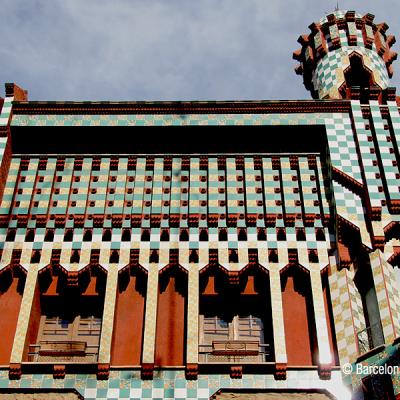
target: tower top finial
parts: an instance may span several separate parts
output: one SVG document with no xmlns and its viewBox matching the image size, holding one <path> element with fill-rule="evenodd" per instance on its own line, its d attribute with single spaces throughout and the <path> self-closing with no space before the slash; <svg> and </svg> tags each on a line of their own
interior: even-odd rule
<svg viewBox="0 0 400 400">
<path fill-rule="evenodd" d="M 295 70 L 297 74 L 303 75 L 304 84 L 315 99 L 333 99 L 348 98 L 350 87 L 355 86 L 366 88 L 374 87 L 381 90 L 388 89 L 389 79 L 393 75 L 392 63 L 397 57 L 396 53 L 391 50 L 391 46 L 396 42 L 394 36 L 387 34 L 388 27 L 387 23 L 374 24 L 374 15 L 370 14 L 362 15 L 352 11 L 339 10 L 339 0 L 335 11 L 309 26 L 311 33 L 299 37 L 298 41 L 302 47 L 293 53 L 293 58 L 301 63 Z"/>
</svg>

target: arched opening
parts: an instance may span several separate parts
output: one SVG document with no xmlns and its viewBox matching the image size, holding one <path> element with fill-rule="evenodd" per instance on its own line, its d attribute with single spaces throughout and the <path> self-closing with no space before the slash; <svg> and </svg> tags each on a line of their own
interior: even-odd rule
<svg viewBox="0 0 400 400">
<path fill-rule="evenodd" d="M 27 337 L 23 360 L 38 362 L 62 362 L 66 361 L 81 362 L 97 362 L 100 340 L 106 277 L 105 271 L 97 267 L 87 267 L 78 274 L 73 274 L 73 278 L 69 277 L 67 272 L 58 267 L 48 267 L 40 273 L 36 288 L 30 317 Z"/>
<path fill-rule="evenodd" d="M 147 275 L 145 271 L 138 266 L 128 267 L 119 273 L 118 288 L 116 300 L 111 359 L 112 365 L 135 366 L 140 365 L 142 351 L 144 320 L 145 301 L 147 285 Z"/>
<path fill-rule="evenodd" d="M 271 298 L 269 288 L 269 277 L 267 271 L 256 266 L 251 266 L 242 271 L 237 279 L 230 280 L 228 274 L 218 267 L 210 267 L 201 273 L 200 280 L 199 338 L 199 361 L 206 363 L 261 363 L 273 360 L 273 340 Z"/>
<path fill-rule="evenodd" d="M 317 346 L 315 321 L 312 295 L 309 272 L 296 265 L 291 265 L 281 272 L 281 283 L 286 345 L 288 365 L 302 366 L 317 365 Z"/>
<path fill-rule="evenodd" d="M 347 88 L 354 86 L 358 86 L 362 88 L 369 88 L 373 83 L 373 77 L 370 71 L 369 71 L 364 67 L 362 59 L 360 56 L 354 53 L 355 54 L 350 55 L 350 66 L 346 69 L 345 74 L 345 79 Z"/>
<path fill-rule="evenodd" d="M 159 366 L 180 366 L 184 365 L 185 356 L 187 300 L 187 288 L 188 282 L 186 270 L 180 267 L 175 265 L 166 267 L 160 274 L 159 279 L 159 289 L 157 313 L 157 323 L 155 353 L 155 364 Z"/>
</svg>

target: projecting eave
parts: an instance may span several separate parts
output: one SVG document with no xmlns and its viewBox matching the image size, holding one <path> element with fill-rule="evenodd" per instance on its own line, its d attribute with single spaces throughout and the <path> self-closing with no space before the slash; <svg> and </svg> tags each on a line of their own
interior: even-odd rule
<svg viewBox="0 0 400 400">
<path fill-rule="evenodd" d="M 351 106 L 349 100 L 261 100 L 249 101 L 246 100 L 242 101 L 184 101 L 180 102 L 176 101 L 172 102 L 165 101 L 145 102 L 111 102 L 105 101 L 99 102 L 85 101 L 81 102 L 57 101 L 13 101 L 13 114 L 27 115 L 44 114 L 52 115 L 57 114 L 152 114 L 227 114 L 268 113 L 272 114 L 279 113 L 285 114 L 290 113 L 345 112 L 349 111 Z"/>
</svg>

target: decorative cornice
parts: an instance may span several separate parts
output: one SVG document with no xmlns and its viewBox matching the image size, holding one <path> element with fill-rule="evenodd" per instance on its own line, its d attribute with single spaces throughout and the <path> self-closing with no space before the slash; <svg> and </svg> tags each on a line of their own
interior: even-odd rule
<svg viewBox="0 0 400 400">
<path fill-rule="evenodd" d="M 13 101 L 13 114 L 20 115 L 40 115 L 75 114 L 79 115 L 84 114 L 112 114 L 223 114 L 254 114 L 309 113 L 349 112 L 351 105 L 349 101 L 325 100 L 316 101 L 314 100 L 284 100 L 280 101 L 221 101 L 215 102 L 211 101 L 203 102 L 199 101 L 183 102 L 30 102 Z"/>
</svg>

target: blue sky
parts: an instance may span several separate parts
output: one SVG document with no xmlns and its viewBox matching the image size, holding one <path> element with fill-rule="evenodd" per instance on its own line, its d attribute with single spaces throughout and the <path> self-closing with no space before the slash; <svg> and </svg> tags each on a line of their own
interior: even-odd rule
<svg viewBox="0 0 400 400">
<path fill-rule="evenodd" d="M 0 83 L 14 82 L 27 89 L 31 100 L 197 100 L 250 99 L 308 99 L 311 95 L 303 88 L 302 79 L 293 72 L 296 63 L 291 54 L 298 46 L 297 39 L 300 34 L 308 33 L 308 25 L 335 9 L 336 0 L 102 0 L 0 0 L 0 61 Z M 389 32 L 400 37 L 400 0 L 339 0 L 339 8 L 356 10 L 361 13 L 369 12 L 376 15 L 376 22 L 386 21 L 390 27 Z M 395 63 L 392 86 L 400 86 L 400 70 Z M 396 43 L 394 50 L 400 48 Z"/>
</svg>

